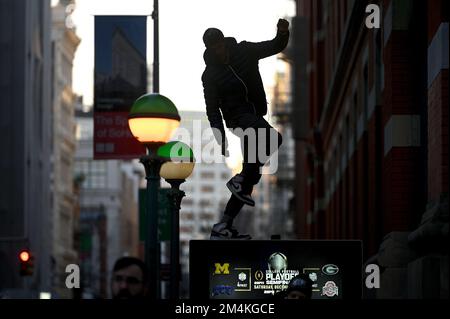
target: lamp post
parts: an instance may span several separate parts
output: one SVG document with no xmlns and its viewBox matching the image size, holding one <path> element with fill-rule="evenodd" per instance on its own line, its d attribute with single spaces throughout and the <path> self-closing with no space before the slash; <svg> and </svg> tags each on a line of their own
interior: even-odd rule
<svg viewBox="0 0 450 319">
<path fill-rule="evenodd" d="M 147 94 L 138 98 L 134 103 L 130 111 L 128 118 L 129 127 L 134 137 L 145 146 L 147 150 L 147 155 L 141 156 L 140 161 L 144 166 L 147 180 L 145 226 L 146 233 L 145 242 L 145 262 L 149 271 L 149 292 L 150 298 L 155 299 L 159 298 L 160 294 L 159 279 L 159 257 L 158 234 L 158 192 L 160 181 L 159 171 L 165 160 L 157 156 L 158 147 L 165 144 L 173 134 L 179 124 L 180 118 L 178 111 L 172 101 L 163 95 L 157 94 Z"/>
<path fill-rule="evenodd" d="M 158 156 L 167 160 L 161 167 L 160 171 L 160 175 L 171 185 L 171 189 L 168 194 L 172 208 L 171 223 L 170 260 L 171 258 L 170 275 L 171 280 L 170 285 L 170 299 L 179 299 L 179 293 L 180 274 L 179 267 L 180 262 L 179 257 L 180 253 L 179 216 L 181 201 L 185 194 L 179 187 L 191 174 L 195 165 L 195 161 L 192 149 L 187 145 L 181 142 L 174 141 L 161 146 L 158 150 Z"/>
<path fill-rule="evenodd" d="M 153 42 L 154 52 L 153 75 L 153 92 L 158 93 L 159 93 L 159 4 L 158 0 L 154 0 L 153 2 L 154 8 L 154 12 L 153 10 L 152 16 L 154 23 L 153 29 L 154 31 L 154 38 Z"/>
</svg>

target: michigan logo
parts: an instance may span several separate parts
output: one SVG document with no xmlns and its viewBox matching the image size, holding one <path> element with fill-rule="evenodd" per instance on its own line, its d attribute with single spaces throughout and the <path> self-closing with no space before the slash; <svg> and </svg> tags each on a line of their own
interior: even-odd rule
<svg viewBox="0 0 450 319">
<path fill-rule="evenodd" d="M 214 274 L 216 275 L 225 274 L 230 274 L 229 269 L 229 263 L 219 264 L 221 263 L 215 263 L 215 270 Z"/>
</svg>

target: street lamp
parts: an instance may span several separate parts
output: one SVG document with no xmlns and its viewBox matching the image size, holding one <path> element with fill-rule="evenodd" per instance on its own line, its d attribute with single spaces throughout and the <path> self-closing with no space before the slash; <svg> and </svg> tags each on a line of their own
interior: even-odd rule
<svg viewBox="0 0 450 319">
<path fill-rule="evenodd" d="M 179 125 L 180 117 L 177 109 L 171 100 L 164 96 L 159 94 L 147 94 L 138 98 L 134 103 L 130 111 L 128 118 L 129 127 L 133 135 L 137 140 L 145 145 L 149 149 L 156 152 L 157 148 L 167 142 L 171 137 Z"/>
<path fill-rule="evenodd" d="M 158 150 L 158 156 L 167 160 L 161 167 L 160 171 L 160 175 L 171 185 L 171 189 L 168 194 L 171 205 L 172 212 L 171 221 L 171 231 L 170 256 L 171 260 L 170 275 L 171 280 L 170 285 L 170 299 L 179 299 L 179 284 L 180 280 L 179 263 L 180 246 L 179 227 L 179 214 L 181 201 L 185 194 L 179 187 L 191 174 L 195 165 L 195 161 L 192 149 L 187 145 L 181 142 L 173 141 L 161 146 Z"/>
<path fill-rule="evenodd" d="M 147 203 L 145 219 L 146 238 L 145 239 L 145 261 L 149 271 L 149 293 L 151 298 L 156 300 L 160 295 L 159 290 L 160 290 L 158 278 L 159 274 L 159 257 L 158 234 L 158 192 L 160 180 L 159 172 L 161 167 L 165 160 L 157 156 L 157 151 L 158 147 L 165 144 L 171 137 L 179 124 L 180 118 L 177 109 L 171 100 L 164 96 L 159 94 L 147 94 L 138 98 L 134 103 L 130 111 L 128 118 L 128 122 L 130 130 L 134 137 L 145 146 L 148 153 L 140 158 L 140 162 L 144 165 L 146 174 L 147 186 L 146 195 Z"/>
</svg>

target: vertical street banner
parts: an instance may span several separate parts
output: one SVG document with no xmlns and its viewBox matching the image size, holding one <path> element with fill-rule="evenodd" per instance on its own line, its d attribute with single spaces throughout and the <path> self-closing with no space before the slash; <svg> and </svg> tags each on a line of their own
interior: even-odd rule
<svg viewBox="0 0 450 319">
<path fill-rule="evenodd" d="M 137 158 L 146 153 L 145 149 L 132 135 L 129 129 L 127 118 L 129 110 L 136 99 L 147 92 L 146 30 L 147 26 L 147 16 L 95 16 L 95 60 L 94 83 L 94 159 L 128 159 Z"/>
</svg>

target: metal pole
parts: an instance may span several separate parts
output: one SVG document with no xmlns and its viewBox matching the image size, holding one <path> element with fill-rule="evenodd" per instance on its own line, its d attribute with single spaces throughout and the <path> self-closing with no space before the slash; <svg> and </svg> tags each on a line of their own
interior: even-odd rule
<svg viewBox="0 0 450 319">
<path fill-rule="evenodd" d="M 146 195 L 147 202 L 146 207 L 145 230 L 146 228 L 145 253 L 145 262 L 148 268 L 149 274 L 148 282 L 149 290 L 149 297 L 152 299 L 156 299 L 160 297 L 159 276 L 159 263 L 158 230 L 158 191 L 160 178 L 159 171 L 162 164 L 162 160 L 156 156 L 156 147 L 152 148 L 148 147 L 149 155 L 141 157 L 140 162 L 145 166 L 147 184 Z"/>
<path fill-rule="evenodd" d="M 171 251 L 170 256 L 171 261 L 170 264 L 170 299 L 174 300 L 179 298 L 180 269 L 179 267 L 180 263 L 180 257 L 179 259 L 180 251 L 179 222 L 179 217 L 180 207 L 181 201 L 185 194 L 179 187 L 186 180 L 167 180 L 167 182 L 171 184 L 172 187 L 168 195 L 171 201 L 172 205 L 171 237 L 170 246 Z"/>
<path fill-rule="evenodd" d="M 154 24 L 154 52 L 153 73 L 153 92 L 155 93 L 159 93 L 159 7 L 158 0 L 154 0 L 154 10 L 152 16 Z"/>
</svg>

